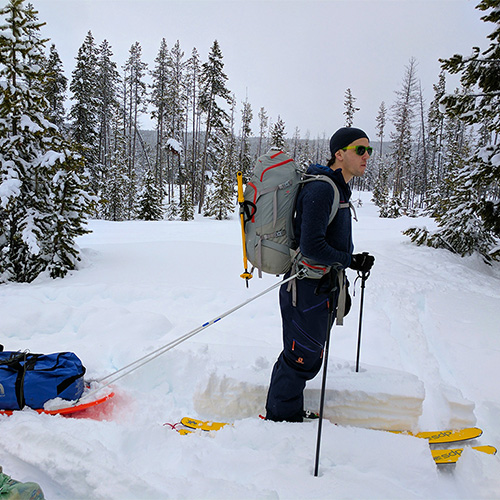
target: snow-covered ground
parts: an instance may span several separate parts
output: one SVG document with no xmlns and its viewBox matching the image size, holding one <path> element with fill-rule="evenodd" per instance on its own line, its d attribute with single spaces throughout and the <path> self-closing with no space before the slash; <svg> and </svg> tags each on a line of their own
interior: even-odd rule
<svg viewBox="0 0 500 500">
<path fill-rule="evenodd" d="M 0 466 L 17 480 L 39 482 L 48 499 L 319 499 L 500 498 L 500 458 L 467 449 L 456 466 L 435 467 L 426 441 L 369 428 L 409 427 L 425 430 L 476 424 L 485 432 L 475 443 L 500 446 L 500 400 L 498 378 L 500 363 L 500 266 L 487 266 L 477 257 L 461 259 L 449 252 L 413 246 L 400 232 L 413 224 L 432 226 L 429 220 L 403 218 L 395 220 L 379 219 L 368 194 L 360 194 L 364 205 L 357 209 L 359 221 L 354 227 L 356 250 L 373 252 L 377 261 L 365 289 L 360 373 L 355 372 L 360 290 L 358 281 L 352 310 L 343 327 L 333 328 L 329 363 L 326 417 L 323 427 L 319 478 L 313 476 L 317 423 L 272 423 L 259 419 L 272 366 L 282 347 L 277 288 L 228 316 L 114 384 L 116 397 L 84 418 L 53 417 L 26 410 L 0 419 Z M 78 239 L 84 255 L 81 270 L 62 280 L 39 278 L 35 283 L 0 285 L 0 341 L 7 349 L 40 352 L 75 351 L 87 368 L 87 379 L 99 379 L 186 334 L 276 283 L 277 277 L 252 278 L 248 289 L 239 275 L 243 271 L 239 219 L 221 222 L 199 218 L 191 222 L 90 222 L 93 232 Z M 235 422 L 221 431 L 183 436 L 162 424 L 178 422 L 183 415 Z M 310 408 L 317 408 L 320 376 L 310 384 L 305 397 Z M 356 277 L 350 270 L 351 292 Z"/>
</svg>

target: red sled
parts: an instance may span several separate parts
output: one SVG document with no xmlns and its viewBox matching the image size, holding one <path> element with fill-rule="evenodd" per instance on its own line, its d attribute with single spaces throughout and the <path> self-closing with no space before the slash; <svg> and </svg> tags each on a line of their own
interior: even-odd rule
<svg viewBox="0 0 500 500">
<path fill-rule="evenodd" d="M 114 392 L 111 392 L 106 395 L 92 401 L 78 404 L 57 409 L 46 410 L 44 409 L 33 409 L 40 414 L 59 415 L 64 415 L 73 416 L 73 414 L 81 412 L 90 408 L 95 407 L 109 400 L 115 395 Z M 22 410 L 0 410 L 0 415 L 6 415 L 11 416 L 14 412 Z"/>
</svg>

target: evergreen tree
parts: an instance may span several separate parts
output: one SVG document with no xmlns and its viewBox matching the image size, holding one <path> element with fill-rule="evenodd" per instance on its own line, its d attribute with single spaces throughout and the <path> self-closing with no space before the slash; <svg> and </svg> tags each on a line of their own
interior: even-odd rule
<svg viewBox="0 0 500 500">
<path fill-rule="evenodd" d="M 486 259 L 499 258 L 498 242 L 500 223 L 500 160 L 500 144 L 497 140 L 500 129 L 500 0 L 482 0 L 476 8 L 488 12 L 481 20 L 495 23 L 495 29 L 488 37 L 491 41 L 489 48 L 482 53 L 475 47 L 470 57 L 456 55 L 442 62 L 442 68 L 453 74 L 461 74 L 462 91 L 442 97 L 442 101 L 450 117 L 445 125 L 448 155 L 442 154 L 443 167 L 448 170 L 445 179 L 447 191 L 441 202 L 433 204 L 433 215 L 438 224 L 438 230 L 433 233 L 417 228 L 411 228 L 406 232 L 416 243 L 445 248 L 464 256 L 476 251 Z M 478 146 L 473 151 L 463 126 L 481 126 Z M 462 123 L 462 127 L 456 127 L 457 119 Z M 452 139 L 450 132 L 455 133 L 456 139 Z M 443 195 L 442 188 L 438 194 Z"/>
<path fill-rule="evenodd" d="M 345 125 L 347 127 L 352 127 L 354 120 L 354 115 L 360 108 L 355 107 L 354 102 L 355 104 L 356 98 L 353 97 L 350 87 L 345 91 L 344 102 L 345 110 L 343 114 L 346 116 Z"/>
<path fill-rule="evenodd" d="M 468 162 L 467 185 L 474 196 L 471 201 L 474 215 L 481 223 L 482 229 L 477 232 L 478 239 L 471 248 L 479 247 L 482 254 L 487 258 L 500 258 L 500 252 L 493 241 L 500 236 L 500 144 L 498 137 L 500 128 L 500 0 L 482 0 L 476 7 L 486 13 L 481 19 L 494 24 L 493 32 L 488 36 L 491 45 L 482 53 L 476 46 L 471 56 L 455 55 L 450 59 L 442 61 L 442 68 L 453 74 L 460 74 L 464 93 L 445 96 L 443 101 L 448 112 L 458 117 L 466 124 L 481 127 L 480 142 Z"/>
<path fill-rule="evenodd" d="M 258 115 L 259 121 L 259 139 L 258 144 L 257 157 L 261 156 L 265 147 L 264 141 L 267 134 L 268 124 L 268 117 L 265 108 L 261 107 Z"/>
<path fill-rule="evenodd" d="M 164 213 L 165 213 L 164 217 L 168 220 L 170 221 L 175 220 L 178 218 L 180 211 L 180 206 L 177 200 L 173 199 L 171 202 L 166 205 Z M 194 208 L 192 208 L 192 211 L 194 211 Z"/>
<path fill-rule="evenodd" d="M 163 189 L 164 180 L 165 158 L 165 149 L 164 145 L 166 134 L 167 122 L 167 88 L 169 76 L 170 56 L 166 41 L 163 37 L 155 62 L 155 66 L 151 74 L 152 80 L 150 100 L 153 107 L 152 114 L 153 119 L 156 125 L 155 178 L 158 186 Z"/>
<path fill-rule="evenodd" d="M 296 127 L 294 133 L 292 140 L 292 144 L 293 144 L 291 156 L 295 159 L 297 160 L 298 157 L 301 149 L 300 144 L 300 131 L 299 127 Z"/>
<path fill-rule="evenodd" d="M 300 146 L 297 153 L 296 160 L 298 165 L 304 169 L 306 169 L 312 163 L 312 156 L 310 136 L 310 132 L 308 130 L 304 139 L 300 141 Z"/>
<path fill-rule="evenodd" d="M 148 170 L 145 175 L 142 189 L 139 193 L 138 209 L 137 218 L 141 220 L 151 221 L 152 220 L 161 220 L 163 213 L 161 201 L 161 194 L 155 179 L 154 171 Z"/>
<path fill-rule="evenodd" d="M 450 149 L 461 152 L 453 156 L 454 164 L 450 168 L 444 182 L 447 188 L 445 195 L 440 198 L 440 204 L 434 207 L 434 217 L 438 225 L 437 231 L 431 233 L 425 228 L 412 227 L 404 232 L 414 242 L 420 245 L 424 244 L 431 247 L 447 249 L 462 256 L 470 255 L 474 250 L 487 257 L 490 249 L 495 242 L 491 234 L 485 231 L 481 220 L 477 215 L 474 201 L 475 193 L 470 188 L 470 172 L 466 165 L 471 153 L 458 140 Z"/>
<path fill-rule="evenodd" d="M 185 165 L 185 172 L 183 179 L 186 183 L 186 190 L 189 185 L 190 193 L 190 198 L 194 204 L 195 196 L 201 183 L 201 178 L 199 174 L 201 170 L 200 136 L 201 116 L 201 111 L 198 105 L 200 86 L 201 63 L 198 52 L 194 47 L 190 58 L 186 64 L 186 92 L 187 96 L 186 117 L 186 145 L 187 139 L 188 122 L 190 121 L 190 128 L 191 132 L 190 143 L 186 146 Z M 181 195 L 181 204 L 183 200 Z"/>
<path fill-rule="evenodd" d="M 213 189 L 207 199 L 206 208 L 204 214 L 207 217 L 214 217 L 218 220 L 224 220 L 229 218 L 234 208 L 234 181 L 233 166 L 237 156 L 235 153 L 236 143 L 233 136 L 230 140 L 231 144 L 226 152 L 221 166 L 214 175 L 213 184 Z"/>
<path fill-rule="evenodd" d="M 234 133 L 234 111 L 236 102 L 233 98 L 231 109 L 231 129 L 225 141 L 224 157 L 221 165 L 214 175 L 213 184 L 213 189 L 207 200 L 204 216 L 214 217 L 218 220 L 223 220 L 228 219 L 230 214 L 233 212 L 235 203 L 234 190 L 234 180 L 236 176 L 235 168 L 238 162 L 238 154 L 236 140 Z"/>
<path fill-rule="evenodd" d="M 76 237 L 87 232 L 84 227 L 92 200 L 86 193 L 82 161 L 72 146 L 61 135 L 57 127 L 46 119 L 50 112 L 50 105 L 43 95 L 42 90 L 47 85 L 44 67 L 44 40 L 40 39 L 39 30 L 42 25 L 36 19 L 36 13 L 30 5 L 24 6 L 24 0 L 10 0 L 0 13 L 4 21 L 0 28 L 0 79 L 3 83 L 0 104 L 0 282 L 11 281 L 30 282 L 46 270 L 52 278 L 64 276 L 68 271 L 75 268 L 79 259 L 79 250 L 75 242 Z"/>
<path fill-rule="evenodd" d="M 127 176 L 129 182 L 127 192 L 127 207 L 128 219 L 132 218 L 136 199 L 136 180 L 137 176 L 136 167 L 137 146 L 141 139 L 138 128 L 138 123 L 139 115 L 145 111 L 147 102 L 146 100 L 147 88 L 144 79 L 145 73 L 147 69 L 147 64 L 142 61 L 142 48 L 137 41 L 131 47 L 129 51 L 129 56 L 124 66 L 124 88 L 123 113 L 124 135 L 126 142 Z"/>
<path fill-rule="evenodd" d="M 387 109 L 384 101 L 382 101 L 381 105 L 380 105 L 376 119 L 376 135 L 380 141 L 380 145 L 379 154 L 381 158 L 383 155 L 383 143 L 385 135 L 385 130 L 387 123 Z"/>
<path fill-rule="evenodd" d="M 126 157 L 126 142 L 124 134 L 123 120 L 123 116 L 120 112 L 115 120 L 112 121 L 111 141 L 110 143 L 107 167 L 104 172 L 101 200 L 101 214 L 106 220 L 121 221 L 128 219 L 128 201 L 127 196 L 130 180 L 127 175 L 128 165 Z"/>
<path fill-rule="evenodd" d="M 428 114 L 429 145 L 430 153 L 430 179 L 432 190 L 439 192 L 439 184 L 441 183 L 443 172 L 443 158 L 444 138 L 445 114 L 441 110 L 441 101 L 445 95 L 446 89 L 446 77 L 444 71 L 440 72 L 438 84 L 433 85 L 434 97 L 430 104 Z M 429 201 L 432 206 L 432 200 L 429 200 Z"/>
<path fill-rule="evenodd" d="M 71 121 L 71 136 L 83 149 L 83 154 L 86 165 L 90 172 L 92 189 L 94 193 L 98 192 L 102 173 L 99 165 L 98 142 L 98 110 L 99 106 L 97 92 L 97 50 L 92 33 L 89 31 L 83 43 L 79 49 L 76 59 L 76 66 L 73 72 L 70 87 L 73 104 L 69 114 Z"/>
<path fill-rule="evenodd" d="M 116 157 L 120 155 L 116 150 L 118 144 L 123 148 L 123 141 L 117 141 L 116 134 L 119 133 L 118 124 L 120 120 L 120 111 L 119 94 L 120 78 L 116 64 L 112 59 L 113 54 L 110 45 L 105 39 L 99 47 L 98 51 L 96 88 L 98 99 L 97 121 L 98 137 L 98 158 L 101 174 L 98 186 L 98 191 L 100 195 L 105 189 L 110 196 L 110 186 L 104 186 L 110 179 L 109 170 L 116 174 L 114 164 Z M 118 182 L 118 179 L 113 179 L 112 184 Z M 120 189 L 120 195 L 123 195 Z"/>
<path fill-rule="evenodd" d="M 378 166 L 378 176 L 375 182 L 373 190 L 373 195 L 372 199 L 379 208 L 379 216 L 383 218 L 387 218 L 391 216 L 390 205 L 391 201 L 389 187 L 389 167 L 381 160 Z"/>
<path fill-rule="evenodd" d="M 253 164 L 250 147 L 250 138 L 252 134 L 251 126 L 251 122 L 253 118 L 253 115 L 250 103 L 246 100 L 243 104 L 242 115 L 242 127 L 239 158 L 239 170 L 243 173 L 244 179 L 252 170 Z"/>
<path fill-rule="evenodd" d="M 185 112 L 187 99 L 185 80 L 185 73 L 187 64 L 184 60 L 184 53 L 181 48 L 178 40 L 170 52 L 170 74 L 167 82 L 169 130 L 169 137 L 181 142 L 184 129 Z"/>
<path fill-rule="evenodd" d="M 393 150 L 391 156 L 394 174 L 394 178 L 392 212 L 396 216 L 402 215 L 397 207 L 408 207 L 410 195 L 409 181 L 412 174 L 413 150 L 413 126 L 418 100 L 416 70 L 416 60 L 412 58 L 406 68 L 402 86 L 400 90 L 396 92 L 397 98 L 392 108 L 392 115 L 395 131 L 391 133 L 391 138 L 393 142 Z"/>
<path fill-rule="evenodd" d="M 270 147 L 275 148 L 282 150 L 286 150 L 286 143 L 285 138 L 286 134 L 285 129 L 285 125 L 282 119 L 278 116 L 277 122 L 271 127 L 270 140 Z"/>
<path fill-rule="evenodd" d="M 46 61 L 45 68 L 46 77 L 44 81 L 43 90 L 44 95 L 49 104 L 48 119 L 58 127 L 60 131 L 64 131 L 65 115 L 66 115 L 64 105 L 66 94 L 68 80 L 64 74 L 61 60 L 54 43 L 50 47 L 49 56 Z"/>
<path fill-rule="evenodd" d="M 186 190 L 182 199 L 180 207 L 180 220 L 185 221 L 194 220 L 194 206 L 193 201 L 191 197 L 191 192 L 188 190 Z"/>
<path fill-rule="evenodd" d="M 185 79 L 186 62 L 183 61 L 184 53 L 181 49 L 178 40 L 170 52 L 169 65 L 169 77 L 167 83 L 167 105 L 166 110 L 168 140 L 181 143 L 183 138 L 185 117 L 187 102 Z M 170 200 L 174 192 L 174 182 L 178 179 L 181 163 L 181 158 L 177 149 L 173 149 L 166 147 L 167 157 L 168 187 L 168 199 Z"/>
<path fill-rule="evenodd" d="M 385 128 L 387 124 L 387 110 L 384 102 L 382 102 L 379 108 L 376 118 L 376 136 L 380 142 L 379 150 L 374 153 L 371 163 L 370 168 L 366 174 L 370 174 L 370 185 L 373 189 L 373 195 L 372 199 L 379 208 L 379 213 L 380 217 L 389 217 L 388 209 L 390 200 L 389 193 L 390 195 L 389 184 L 390 186 L 389 169 L 387 163 L 387 159 L 384 153 L 383 143 L 385 135 Z"/>
<path fill-rule="evenodd" d="M 227 132 L 228 115 L 224 109 L 219 106 L 221 102 L 231 103 L 231 95 L 226 85 L 227 77 L 223 70 L 224 66 L 222 53 L 218 42 L 215 40 L 210 51 L 207 62 L 202 65 L 202 71 L 200 77 L 200 87 L 199 106 L 205 117 L 205 137 L 202 155 L 201 172 L 201 180 L 198 211 L 200 214 L 204 203 L 206 174 L 207 170 L 215 169 L 219 162 L 223 148 L 223 142 Z"/>
</svg>

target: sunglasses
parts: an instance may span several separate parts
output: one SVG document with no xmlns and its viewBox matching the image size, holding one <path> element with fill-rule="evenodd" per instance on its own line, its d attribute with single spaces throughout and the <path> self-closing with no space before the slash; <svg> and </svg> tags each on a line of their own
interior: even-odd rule
<svg viewBox="0 0 500 500">
<path fill-rule="evenodd" d="M 353 149 L 357 155 L 362 156 L 367 152 L 369 156 L 371 156 L 373 152 L 373 148 L 371 146 L 365 147 L 367 146 L 358 145 L 356 146 L 349 146 L 341 149 L 345 150 L 344 151 Z"/>
</svg>

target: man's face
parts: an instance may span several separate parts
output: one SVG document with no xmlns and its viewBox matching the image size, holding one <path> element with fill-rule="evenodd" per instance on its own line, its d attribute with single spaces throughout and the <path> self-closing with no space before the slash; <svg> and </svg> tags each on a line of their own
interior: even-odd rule
<svg viewBox="0 0 500 500">
<path fill-rule="evenodd" d="M 336 154 L 336 165 L 340 166 L 344 177 L 347 182 L 354 177 L 359 177 L 364 175 L 367 166 L 367 162 L 370 156 L 366 150 L 362 156 L 357 154 L 356 149 L 348 149 L 346 150 L 339 150 Z M 350 144 L 348 148 L 353 148 L 356 146 L 362 146 L 369 147 L 369 142 L 367 138 L 360 138 Z"/>
</svg>

